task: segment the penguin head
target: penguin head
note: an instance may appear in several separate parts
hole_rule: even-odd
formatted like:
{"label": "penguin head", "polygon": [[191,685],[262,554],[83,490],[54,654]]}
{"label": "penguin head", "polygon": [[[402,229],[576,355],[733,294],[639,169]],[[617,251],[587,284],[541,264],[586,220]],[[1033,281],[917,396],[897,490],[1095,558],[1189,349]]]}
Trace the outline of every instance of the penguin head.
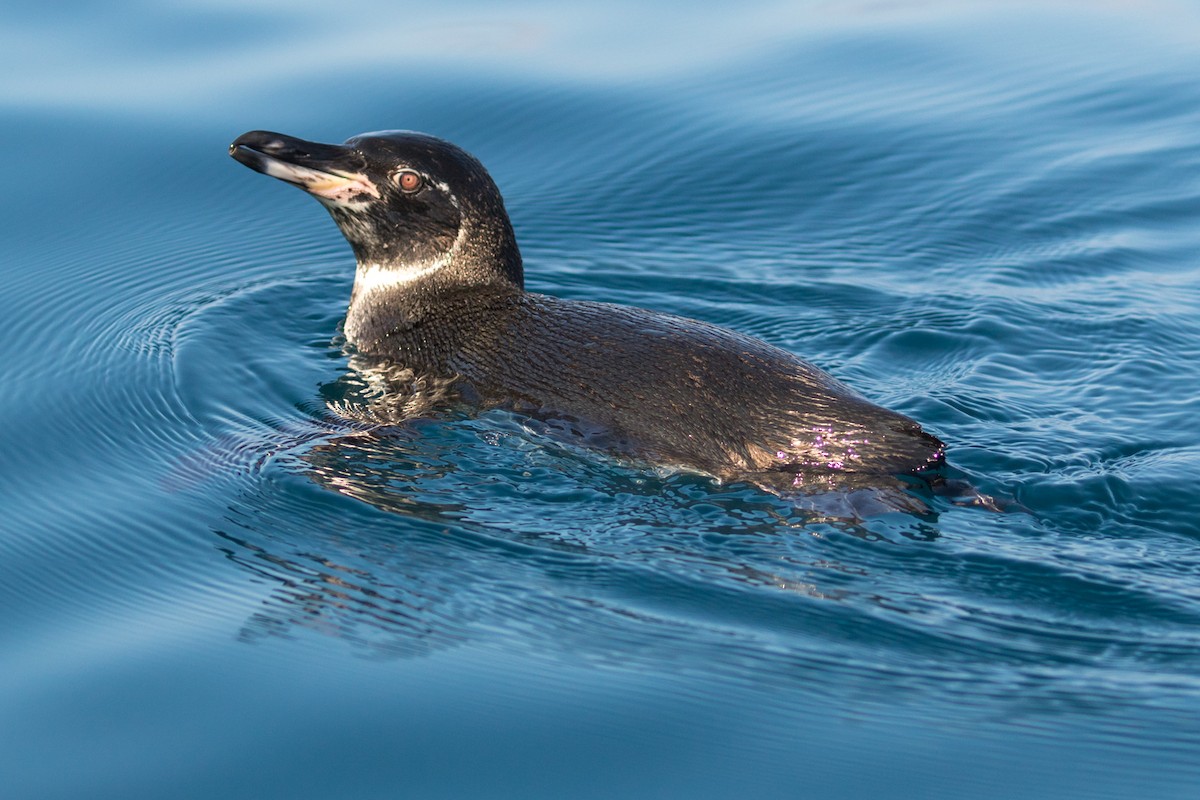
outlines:
{"label": "penguin head", "polygon": [[230,145],[230,156],[253,169],[299,187],[323,203],[353,248],[359,267],[359,279],[382,286],[403,285],[427,278],[467,285],[502,283],[523,286],[522,261],[499,190],[480,162],[457,146],[428,135],[400,130],[358,135],[339,145],[311,142],[272,132],[254,130],[239,137]]}

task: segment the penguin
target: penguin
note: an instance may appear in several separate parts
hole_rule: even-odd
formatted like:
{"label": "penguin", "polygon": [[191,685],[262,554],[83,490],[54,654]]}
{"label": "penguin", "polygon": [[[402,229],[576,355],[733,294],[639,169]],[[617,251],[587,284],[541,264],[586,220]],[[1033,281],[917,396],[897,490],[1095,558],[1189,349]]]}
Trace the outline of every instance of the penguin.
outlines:
{"label": "penguin", "polygon": [[828,486],[836,479],[933,475],[945,463],[945,445],[910,418],[878,406],[826,372],[777,346],[714,324],[637,307],[561,298],[525,291],[522,257],[499,190],[480,161],[450,142],[412,131],[364,133],[339,144],[315,143],[269,131],[251,131],[230,144],[231,157],[250,168],[303,189],[326,207],[355,253],[357,270],[343,329],[355,366],[389,376],[387,385],[400,399],[389,406],[389,425],[455,408],[476,412],[500,408],[540,421],[592,447],[652,464],[698,471],[724,481],[744,479],[774,486]]}

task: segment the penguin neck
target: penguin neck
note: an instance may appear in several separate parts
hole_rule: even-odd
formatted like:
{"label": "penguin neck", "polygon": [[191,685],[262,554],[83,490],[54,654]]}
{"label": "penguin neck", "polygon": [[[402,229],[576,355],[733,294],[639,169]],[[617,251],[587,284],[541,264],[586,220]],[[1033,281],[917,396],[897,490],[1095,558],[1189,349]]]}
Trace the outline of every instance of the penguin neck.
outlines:
{"label": "penguin neck", "polygon": [[415,292],[432,283],[434,277],[451,266],[449,255],[428,261],[415,264],[392,265],[373,262],[358,262],[351,297],[350,308],[378,305],[382,303],[404,305],[405,287],[412,287]]}
{"label": "penguin neck", "polygon": [[445,291],[446,277],[446,273],[453,270],[452,262],[447,256],[421,263],[393,264],[359,261],[344,328],[347,341],[365,353],[382,351],[385,340],[400,338],[435,314],[438,305],[437,296]]}
{"label": "penguin neck", "polygon": [[523,266],[513,231],[506,215],[501,213],[491,218],[465,214],[454,241],[446,249],[421,260],[387,258],[388,248],[354,247],[357,260],[356,276],[344,328],[347,341],[363,352],[383,353],[400,344],[400,340],[420,325],[427,329],[449,319],[462,323],[456,316],[468,312],[471,306],[487,303],[493,298],[523,293]]}
{"label": "penguin neck", "polygon": [[[387,355],[398,349],[405,350],[407,339],[425,340],[433,329],[452,328],[470,329],[474,312],[523,294],[523,287],[509,277],[509,272],[498,269],[494,262],[481,265],[451,254],[420,263],[391,264],[359,261],[344,327],[346,340],[363,354]],[[516,268],[519,277],[520,263],[518,259]]]}

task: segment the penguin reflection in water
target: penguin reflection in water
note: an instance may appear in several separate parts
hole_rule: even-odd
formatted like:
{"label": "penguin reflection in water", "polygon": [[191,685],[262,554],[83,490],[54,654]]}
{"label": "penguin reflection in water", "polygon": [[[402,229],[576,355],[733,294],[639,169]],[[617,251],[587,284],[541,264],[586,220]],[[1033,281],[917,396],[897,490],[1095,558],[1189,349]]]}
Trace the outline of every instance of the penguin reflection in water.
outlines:
{"label": "penguin reflection in water", "polygon": [[253,131],[236,139],[230,155],[250,168],[304,189],[326,207],[355,252],[357,271],[344,329],[357,369],[383,386],[379,400],[357,414],[388,425],[450,409],[510,409],[592,447],[653,464],[699,471],[727,481],[745,480],[778,492],[887,484],[890,476],[935,476],[944,459],[944,444],[907,417],[875,405],[815,366],[757,339],[704,322],[633,307],[558,298],[524,291],[521,256],[499,191],[481,163],[458,147],[434,137],[410,132],[361,134],[340,145],[314,143],[271,132]]}

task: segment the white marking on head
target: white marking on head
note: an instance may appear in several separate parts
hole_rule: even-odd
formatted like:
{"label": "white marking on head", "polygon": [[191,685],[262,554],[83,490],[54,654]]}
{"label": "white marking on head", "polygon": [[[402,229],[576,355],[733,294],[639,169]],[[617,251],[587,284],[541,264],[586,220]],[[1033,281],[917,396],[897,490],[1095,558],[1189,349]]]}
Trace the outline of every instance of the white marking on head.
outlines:
{"label": "white marking on head", "polygon": [[432,181],[433,185],[440,189],[444,195],[448,198],[452,205],[457,209],[461,210],[461,207],[457,197],[450,189],[449,185],[443,181]]}

